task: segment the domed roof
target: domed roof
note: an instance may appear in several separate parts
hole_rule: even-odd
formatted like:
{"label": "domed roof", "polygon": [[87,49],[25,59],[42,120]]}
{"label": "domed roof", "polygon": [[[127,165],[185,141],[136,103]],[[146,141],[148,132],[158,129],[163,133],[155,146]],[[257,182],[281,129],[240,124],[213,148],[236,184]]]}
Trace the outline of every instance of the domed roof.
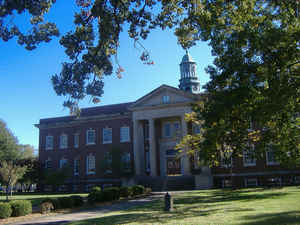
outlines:
{"label": "domed roof", "polygon": [[186,53],[183,57],[181,63],[188,62],[195,62],[189,53],[187,49],[186,52]]}

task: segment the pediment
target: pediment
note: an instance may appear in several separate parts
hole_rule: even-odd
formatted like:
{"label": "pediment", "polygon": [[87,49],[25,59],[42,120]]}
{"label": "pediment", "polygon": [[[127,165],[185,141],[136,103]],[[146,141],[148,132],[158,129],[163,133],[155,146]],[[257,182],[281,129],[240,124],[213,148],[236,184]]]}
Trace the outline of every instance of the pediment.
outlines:
{"label": "pediment", "polygon": [[[137,100],[130,108],[135,109],[133,108],[147,107],[156,106],[160,106],[181,103],[191,103],[197,100],[198,96],[181,90],[167,85],[162,85],[156,89]],[[166,102],[165,103],[166,98],[170,100]],[[163,97],[166,96],[168,97]]]}

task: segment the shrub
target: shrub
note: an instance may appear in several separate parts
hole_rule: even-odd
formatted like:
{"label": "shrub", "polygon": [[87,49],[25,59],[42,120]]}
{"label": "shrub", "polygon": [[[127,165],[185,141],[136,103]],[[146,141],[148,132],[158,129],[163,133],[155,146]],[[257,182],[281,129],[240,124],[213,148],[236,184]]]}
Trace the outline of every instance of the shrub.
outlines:
{"label": "shrub", "polygon": [[32,205],[30,201],[26,200],[15,200],[8,203],[11,205],[12,211],[12,216],[18,217],[19,216],[24,216],[30,214],[32,211]]}
{"label": "shrub", "polygon": [[0,218],[2,219],[10,217],[12,213],[11,205],[8,203],[0,203]]}
{"label": "shrub", "polygon": [[111,188],[106,188],[102,191],[103,193],[103,197],[104,199],[102,200],[106,201],[109,201],[116,200],[120,199],[120,188],[116,187],[109,187]]}
{"label": "shrub", "polygon": [[133,196],[142,194],[146,191],[145,190],[144,186],[140,185],[135,185],[133,186],[132,187],[132,192]]}
{"label": "shrub", "polygon": [[76,207],[80,207],[84,205],[84,201],[82,197],[80,196],[74,195],[69,197],[72,198],[73,202],[73,206]]}
{"label": "shrub", "polygon": [[69,208],[75,207],[74,206],[73,199],[69,197],[60,197],[62,198],[58,198],[60,205],[62,209]]}
{"label": "shrub", "polygon": [[54,210],[54,206],[53,206],[52,202],[45,202],[41,203],[40,207],[40,211],[42,214],[46,214],[52,212],[50,211]]}
{"label": "shrub", "polygon": [[57,210],[62,208],[60,204],[60,201],[56,198],[45,198],[41,203],[47,202],[51,202],[53,204],[54,210]]}
{"label": "shrub", "polygon": [[101,190],[102,189],[98,187],[94,187],[90,193],[89,193],[88,197],[88,201],[90,204],[94,204],[95,202],[99,202],[103,201],[103,194]]}
{"label": "shrub", "polygon": [[152,191],[153,190],[149,187],[147,187],[146,189],[145,187],[144,193],[147,194],[151,193]]}
{"label": "shrub", "polygon": [[120,196],[126,198],[127,198],[132,195],[132,188],[125,186],[123,187],[121,187],[120,190]]}

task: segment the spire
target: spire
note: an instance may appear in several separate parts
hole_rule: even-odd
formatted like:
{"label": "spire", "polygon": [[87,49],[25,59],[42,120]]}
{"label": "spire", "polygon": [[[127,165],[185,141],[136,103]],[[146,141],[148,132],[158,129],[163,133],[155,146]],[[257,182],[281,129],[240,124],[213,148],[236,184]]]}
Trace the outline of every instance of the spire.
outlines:
{"label": "spire", "polygon": [[179,87],[182,90],[187,91],[193,93],[199,93],[200,91],[200,82],[199,82],[196,70],[196,63],[192,58],[187,49],[186,50],[186,54],[184,55],[180,64],[180,68],[181,78],[179,81],[180,82]]}

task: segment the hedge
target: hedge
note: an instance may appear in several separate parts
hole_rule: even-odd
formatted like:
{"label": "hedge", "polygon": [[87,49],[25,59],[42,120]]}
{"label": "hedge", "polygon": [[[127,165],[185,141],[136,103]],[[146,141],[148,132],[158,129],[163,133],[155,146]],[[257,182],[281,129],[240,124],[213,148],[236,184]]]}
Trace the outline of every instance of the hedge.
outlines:
{"label": "hedge", "polygon": [[74,195],[69,197],[70,198],[73,200],[73,207],[80,207],[84,205],[84,201],[82,197],[77,195]]}
{"label": "hedge", "polygon": [[145,190],[144,186],[140,185],[135,185],[133,186],[132,187],[132,192],[133,196],[138,195],[140,195],[144,193],[145,191]]}
{"label": "hedge", "polygon": [[132,188],[131,187],[123,186],[125,187],[120,187],[120,196],[126,198],[132,195]]}
{"label": "hedge", "polygon": [[24,216],[29,214],[32,213],[32,205],[30,201],[28,200],[15,200],[8,203],[11,205],[12,211],[12,216],[18,217],[19,216]]}
{"label": "hedge", "polygon": [[60,205],[62,209],[69,208],[73,208],[74,206],[74,202],[72,198],[68,197],[60,197],[62,198],[58,198]]}
{"label": "hedge", "polygon": [[91,191],[88,196],[88,201],[90,204],[94,204],[96,202],[100,202],[104,201],[103,198],[103,192],[102,192],[100,187],[93,187]]}
{"label": "hedge", "polygon": [[2,219],[10,217],[12,213],[12,209],[10,204],[8,203],[0,203],[0,218]]}
{"label": "hedge", "polygon": [[106,188],[102,191],[103,193],[104,201],[108,201],[119,200],[120,198],[120,188],[116,187],[109,187],[111,188]]}

